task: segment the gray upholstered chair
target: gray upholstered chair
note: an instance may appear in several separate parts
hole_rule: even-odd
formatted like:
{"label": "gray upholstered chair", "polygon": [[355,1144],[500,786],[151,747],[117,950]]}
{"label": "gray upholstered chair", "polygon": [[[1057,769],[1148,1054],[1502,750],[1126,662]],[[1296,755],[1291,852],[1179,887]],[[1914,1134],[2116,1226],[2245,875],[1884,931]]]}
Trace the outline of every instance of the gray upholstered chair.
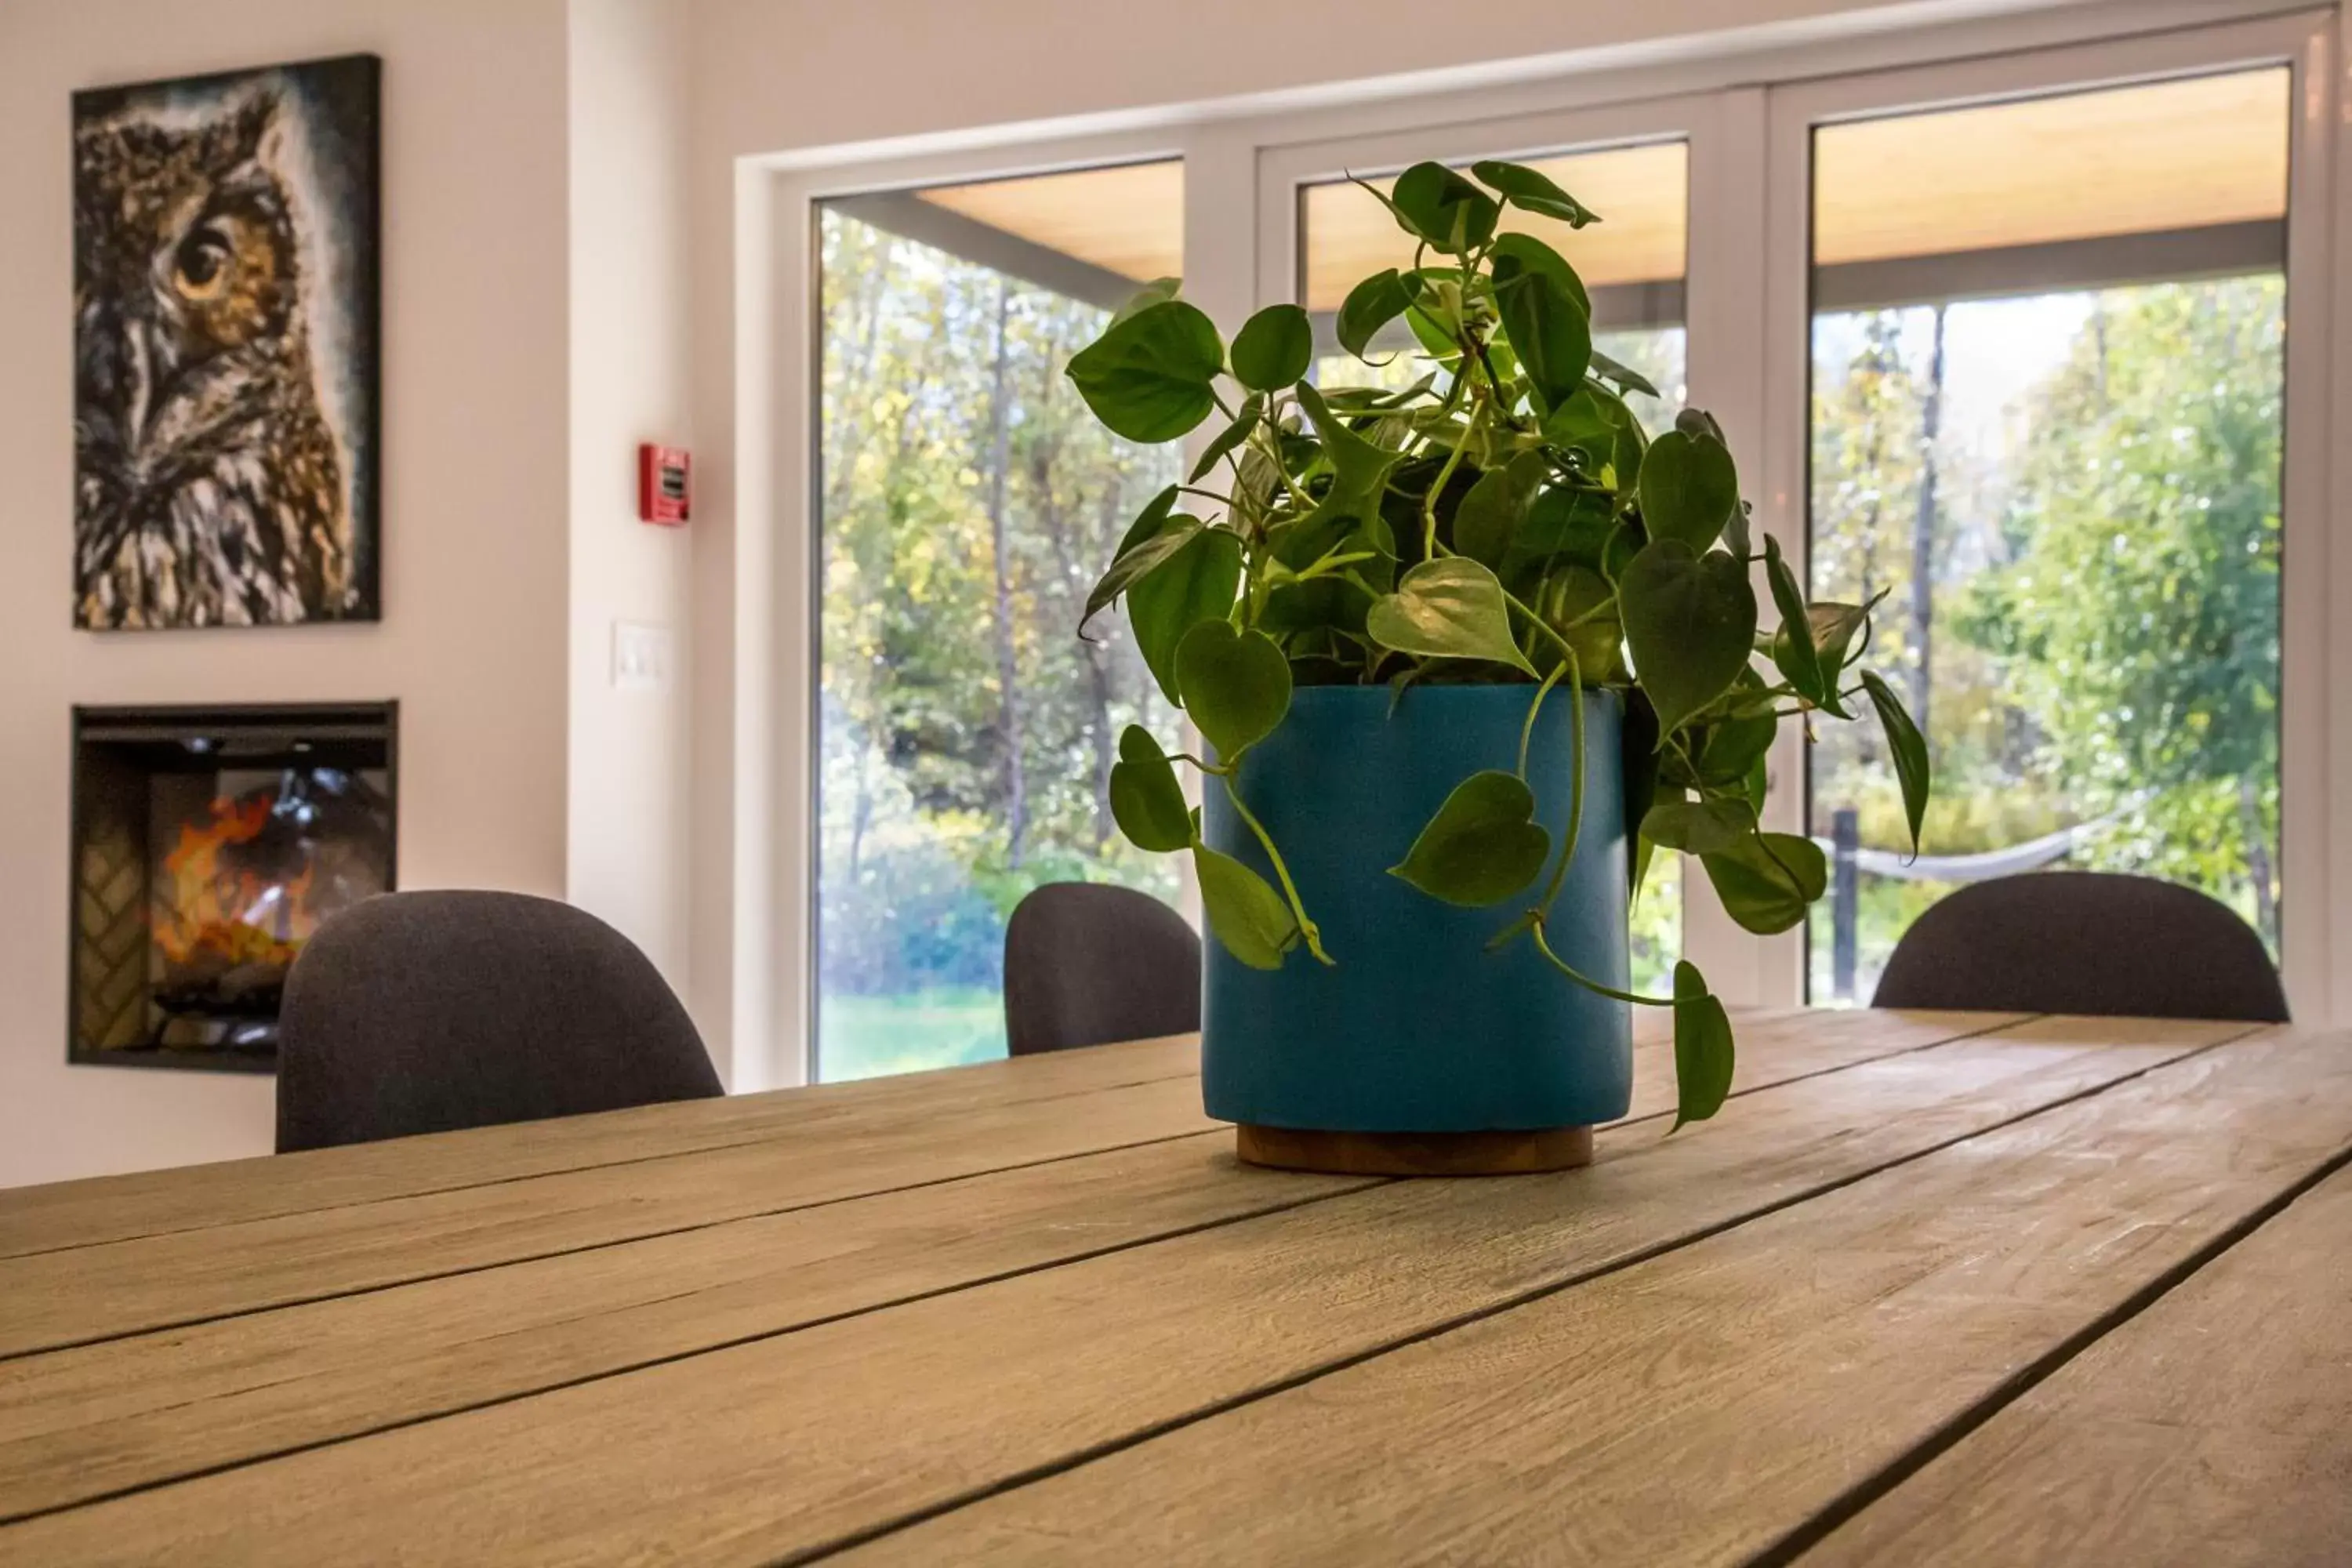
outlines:
{"label": "gray upholstered chair", "polygon": [[280,1019],[277,1145],[279,1152],[718,1095],[723,1090],[692,1022],[656,969],[630,941],[586,911],[552,900],[504,891],[414,891],[371,899],[328,920],[308,942],[288,977]]}
{"label": "gray upholstered chair", "polygon": [[1879,1007],[1952,1008],[2091,1015],[2285,1021],[2289,1015],[2279,976],[2257,934],[2228,907],[2193,889],[2143,877],[2086,872],[2030,872],[1968,886],[1928,909],[1902,937],[1878,984],[1872,1004]]}
{"label": "gray upholstered chair", "polygon": [[1007,923],[1004,957],[1004,1000],[1010,1052],[1016,1056],[1193,1031],[1201,1026],[1201,940],[1181,916],[1156,899],[1129,889],[1106,884],[1056,883],[1038,887],[1023,899]]}

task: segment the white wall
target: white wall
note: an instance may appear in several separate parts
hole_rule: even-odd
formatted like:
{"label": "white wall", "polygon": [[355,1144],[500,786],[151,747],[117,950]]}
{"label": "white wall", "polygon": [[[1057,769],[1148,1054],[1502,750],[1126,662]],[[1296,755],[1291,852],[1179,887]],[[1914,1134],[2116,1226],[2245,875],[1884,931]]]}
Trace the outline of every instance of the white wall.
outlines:
{"label": "white wall", "polygon": [[[560,0],[11,0],[0,8],[0,203],[10,243],[0,270],[0,1184],[268,1152],[273,1118],[270,1079],[65,1065],[68,710],[73,703],[398,699],[402,706],[400,885],[489,885],[560,894],[566,879],[567,420],[566,16]],[[73,89],[358,51],[383,57],[383,620],[379,626],[97,636],[70,630],[71,365],[68,95]]]}
{"label": "white wall", "polygon": [[[568,897],[632,936],[680,990],[688,969],[690,533],[637,521],[635,458],[639,442],[690,447],[686,156],[688,49],[676,8],[656,0],[573,0],[570,9],[571,637]],[[614,689],[613,634],[617,622],[667,628],[674,652],[667,689]]]}

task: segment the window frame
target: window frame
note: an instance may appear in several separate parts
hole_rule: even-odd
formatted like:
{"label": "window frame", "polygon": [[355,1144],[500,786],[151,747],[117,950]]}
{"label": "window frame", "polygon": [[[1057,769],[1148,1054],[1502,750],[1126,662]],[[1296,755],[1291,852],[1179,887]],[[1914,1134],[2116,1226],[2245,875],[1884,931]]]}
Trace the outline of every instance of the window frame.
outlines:
{"label": "window frame", "polygon": [[[2336,1016],[2351,998],[2330,994],[2332,948],[2352,932],[2331,931],[2330,908],[2352,892],[2329,847],[2352,837],[2352,802],[2331,802],[2325,785],[2330,731],[2352,681],[2342,654],[2326,655],[2328,564],[2340,572],[2348,550],[2329,543],[2345,530],[2339,505],[2331,513],[2327,458],[2330,226],[2326,221],[2335,184],[2332,58],[2339,21],[2333,12],[2299,13],[2172,33],[1884,70],[1773,89],[1769,104],[1767,205],[1773,216],[1764,269],[1767,273],[1763,498],[1757,502],[1759,524],[1778,539],[1801,583],[1810,578],[1812,131],[1820,126],[2253,68],[2285,66],[2292,72],[2286,205],[2286,321],[2282,534],[2281,775],[2281,972],[2297,1017]],[[1793,733],[1783,733],[1773,763],[1767,825],[1781,831],[1805,832],[1809,755]],[[1762,941],[1763,1002],[1776,1006],[1807,1003],[1806,927]]]}
{"label": "window frame", "polygon": [[[1685,310],[1689,395],[1728,429],[1759,521],[1804,572],[1811,126],[1817,121],[2276,62],[2295,70],[2290,171],[2285,541],[2299,570],[2284,576],[2282,733],[2284,973],[2297,1017],[2352,1016],[2352,615],[2328,624],[2327,604],[2351,604],[2352,466],[2328,462],[2331,406],[2352,407],[2352,310],[2331,316],[2330,257],[2352,252],[2352,130],[2334,119],[2347,24],[2334,8],[2249,19],[2227,0],[2137,0],[1898,29],[1831,18],[1611,51],[1065,121],[736,160],[730,356],[707,402],[719,415],[711,510],[732,518],[719,593],[732,612],[731,659],[717,688],[731,785],[712,871],[723,881],[727,1032],[738,1089],[807,1082],[814,1048],[814,692],[818,679],[816,414],[821,362],[815,204],[832,197],[1172,157],[1184,159],[1186,293],[1229,331],[1259,305],[1292,298],[1297,273],[1297,184],[1356,167],[1681,137],[1690,147]],[[1729,922],[1701,876],[1685,879],[1685,950],[1730,1004],[1795,1007],[1804,1000],[1803,932],[1756,939]],[[1802,823],[1802,757],[1784,735],[1765,816],[1782,829]]]}

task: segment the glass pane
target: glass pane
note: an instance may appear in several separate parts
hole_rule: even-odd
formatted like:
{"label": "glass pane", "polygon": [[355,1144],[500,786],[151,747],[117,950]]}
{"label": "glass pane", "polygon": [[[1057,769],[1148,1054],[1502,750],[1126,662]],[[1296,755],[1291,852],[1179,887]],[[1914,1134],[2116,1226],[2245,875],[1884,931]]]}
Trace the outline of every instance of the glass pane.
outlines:
{"label": "glass pane", "polygon": [[1176,900],[1174,863],[1132,850],[1114,828],[1104,793],[1119,729],[1137,721],[1172,734],[1175,721],[1115,616],[1097,620],[1091,643],[1073,635],[1084,599],[1138,509],[1181,473],[1177,448],[1137,448],[1103,433],[1068,385],[1061,369],[1139,282],[1181,272],[1181,163],[1169,163],[831,201],[822,208],[821,610],[817,1076],[829,1080],[949,1065],[1004,1054],[1001,953],[1006,917],[1023,894],[1042,881],[1116,880]]}
{"label": "glass pane", "polygon": [[[1633,395],[1627,402],[1653,435],[1669,427],[1686,395],[1684,293],[1688,195],[1686,143],[1675,142],[1515,160],[1543,172],[1601,217],[1582,229],[1507,208],[1503,229],[1534,234],[1565,256],[1585,282],[1592,303],[1595,348],[1639,372],[1660,390],[1660,398]],[[1377,197],[1350,181],[1307,186],[1301,193],[1299,295],[1313,318],[1319,349],[1313,374],[1321,385],[1410,386],[1429,369],[1414,356],[1411,332],[1399,322],[1373,344],[1374,365],[1339,350],[1332,324],[1339,305],[1356,282],[1386,268],[1411,268],[1416,247]],[[1681,954],[1681,868],[1678,855],[1659,853],[1649,871],[1632,917],[1632,973],[1634,988],[1655,994],[1671,991],[1673,965]],[[1385,193],[1392,181],[1385,175],[1367,182]]]}
{"label": "glass pane", "polygon": [[1909,861],[1896,783],[1874,725],[1824,725],[1811,766],[1811,830],[1833,857],[1832,893],[1811,926],[1811,995],[1816,1003],[1866,1003],[1896,939],[1927,906],[1965,883],[2046,867],[2133,871],[2197,887],[2237,909],[2277,954],[2281,461],[2288,72],[2279,68],[1822,128],[1816,132],[1810,513],[1815,595],[1853,603],[1884,594],[1871,661],[1895,682],[1929,737],[1937,781],[1919,859]]}

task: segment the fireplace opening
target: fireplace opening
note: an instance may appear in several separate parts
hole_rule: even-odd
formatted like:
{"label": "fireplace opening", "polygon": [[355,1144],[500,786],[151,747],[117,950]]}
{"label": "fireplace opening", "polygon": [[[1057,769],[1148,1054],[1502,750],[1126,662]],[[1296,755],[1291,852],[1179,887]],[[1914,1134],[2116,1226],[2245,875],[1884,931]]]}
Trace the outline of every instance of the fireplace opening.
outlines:
{"label": "fireplace opening", "polygon": [[210,708],[78,708],[74,710],[72,899],[68,1061],[268,1072],[276,1067],[278,1010],[288,969],[318,923],[339,910],[394,887],[396,821],[396,703]]}

